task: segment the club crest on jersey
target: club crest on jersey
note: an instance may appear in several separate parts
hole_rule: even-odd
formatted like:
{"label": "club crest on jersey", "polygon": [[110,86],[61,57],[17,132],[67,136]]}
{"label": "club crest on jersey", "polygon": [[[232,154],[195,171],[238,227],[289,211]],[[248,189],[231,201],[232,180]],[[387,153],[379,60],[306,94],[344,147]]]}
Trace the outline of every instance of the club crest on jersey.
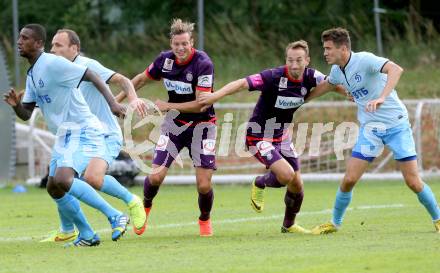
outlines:
{"label": "club crest on jersey", "polygon": [[201,87],[205,87],[207,88],[212,87],[212,75],[203,75],[198,77],[198,83],[197,85]]}
{"label": "club crest on jersey", "polygon": [[163,69],[168,70],[172,70],[173,65],[174,61],[174,60],[167,58],[166,57],[164,64]]}
{"label": "club crest on jersey", "polygon": [[356,82],[359,82],[357,83],[361,82],[362,78],[358,73],[355,73],[354,79],[355,77]]}
{"label": "club crest on jersey", "polygon": [[186,75],[186,80],[188,81],[192,81],[193,79],[193,74],[190,72],[189,71]]}
{"label": "club crest on jersey", "polygon": [[302,86],[300,91],[302,96],[305,96],[307,93],[307,88],[303,87]]}
{"label": "club crest on jersey", "polygon": [[285,77],[281,77],[279,83],[279,88],[282,89],[287,89],[287,85],[288,79]]}
{"label": "club crest on jersey", "polygon": [[43,88],[44,87],[44,83],[40,77],[40,80],[38,82],[40,88]]}

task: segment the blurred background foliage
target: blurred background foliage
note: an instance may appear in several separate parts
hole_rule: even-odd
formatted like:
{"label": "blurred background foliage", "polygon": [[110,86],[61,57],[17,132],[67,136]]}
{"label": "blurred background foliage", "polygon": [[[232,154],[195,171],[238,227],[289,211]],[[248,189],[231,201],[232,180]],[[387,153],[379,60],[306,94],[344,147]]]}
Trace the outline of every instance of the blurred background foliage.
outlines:
{"label": "blurred background foliage", "polygon": [[[376,45],[373,6],[373,0],[346,1],[342,0],[312,0],[308,1],[288,0],[205,0],[205,50],[212,58],[216,67],[217,86],[236,78],[242,77],[268,67],[280,65],[284,62],[284,48],[288,42],[300,39],[307,40],[311,49],[312,65],[328,73],[329,67],[323,63],[320,35],[323,30],[332,27],[341,26],[351,30],[354,51],[366,50],[376,52]],[[197,0],[62,0],[26,1],[20,0],[19,5],[19,20],[20,26],[33,22],[42,23],[48,30],[48,39],[46,49],[50,50],[50,40],[57,29],[67,27],[76,30],[82,39],[82,52],[99,60],[104,64],[131,77],[143,70],[161,50],[169,49],[169,25],[172,19],[177,17],[197,23]],[[432,77],[439,74],[440,35],[440,10],[434,1],[410,0],[384,0],[379,3],[388,12],[381,15],[384,55],[402,65],[409,72],[404,84],[406,97],[429,96],[439,96]],[[0,40],[10,59],[13,54],[11,0],[0,0]],[[411,77],[421,79],[420,83],[412,84]],[[421,88],[419,84],[429,85]]]}

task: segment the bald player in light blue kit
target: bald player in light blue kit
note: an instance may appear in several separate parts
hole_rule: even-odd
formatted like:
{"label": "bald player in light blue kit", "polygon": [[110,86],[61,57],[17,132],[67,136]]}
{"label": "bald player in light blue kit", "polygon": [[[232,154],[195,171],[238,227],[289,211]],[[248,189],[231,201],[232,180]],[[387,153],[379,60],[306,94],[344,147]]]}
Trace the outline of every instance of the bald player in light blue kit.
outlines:
{"label": "bald player in light blue kit", "polygon": [[[105,137],[106,151],[103,158],[92,158],[89,163],[87,168],[81,178],[96,189],[121,200],[126,204],[130,213],[130,219],[133,224],[133,229],[136,232],[143,227],[146,220],[146,217],[142,201],[139,197],[131,193],[124,187],[112,176],[106,174],[107,169],[113,161],[119,154],[123,141],[121,129],[116,118],[112,113],[104,97],[92,82],[82,81],[79,87],[84,98],[89,106],[91,111],[100,121],[104,129]],[[145,116],[145,107],[143,101],[138,98],[130,80],[122,75],[112,70],[105,67],[97,61],[80,55],[80,39],[75,31],[68,29],[59,29],[52,40],[52,44],[51,53],[64,57],[70,61],[84,66],[97,73],[104,82],[115,84],[127,94],[128,100],[131,106],[135,108],[140,116]],[[69,221],[66,216],[60,213],[61,227],[59,231],[52,232],[41,242],[61,242],[69,238],[75,237],[76,233],[73,222]]]}
{"label": "bald player in light blue kit", "polygon": [[[388,147],[393,153],[407,186],[417,195],[419,201],[426,209],[432,218],[436,231],[440,234],[440,210],[434,195],[429,186],[422,181],[418,172],[416,151],[406,107],[399,99],[395,88],[403,71],[401,67],[389,60],[367,52],[352,52],[350,38],[348,31],[342,28],[335,28],[324,31],[321,36],[324,49],[324,55],[328,63],[333,65],[326,84],[337,85],[343,85],[350,93],[358,106],[358,119],[361,126],[357,142],[352,151],[352,156],[349,160],[344,178],[337,192],[333,212],[333,217],[331,222],[320,225],[311,230],[313,234],[323,234],[335,232],[341,227],[345,212],[352,198],[352,189],[366,170],[369,163],[382,153],[384,146]],[[311,96],[316,97],[322,94],[312,92]]]}
{"label": "bald player in light blue kit", "polygon": [[18,117],[26,121],[30,118],[35,107],[40,108],[50,131],[57,136],[51,158],[47,190],[56,203],[59,210],[76,225],[80,233],[72,245],[77,246],[94,246],[100,244],[100,238],[89,225],[79,205],[78,199],[99,210],[107,216],[112,227],[112,240],[118,240],[125,232],[129,217],[108,204],[90,185],[75,177],[83,173],[91,159],[97,157],[102,158],[105,153],[104,133],[100,122],[91,112],[78,87],[83,80],[90,81],[94,84],[106,99],[113,113],[120,116],[124,114],[125,110],[123,106],[116,103],[110,91],[95,73],[82,66],[70,62],[64,58],[43,52],[46,34],[44,27],[38,24],[29,24],[22,28],[17,42],[20,55],[28,60],[31,65],[27,73],[26,88],[22,103],[13,89],[4,95],[5,102],[12,106]]}

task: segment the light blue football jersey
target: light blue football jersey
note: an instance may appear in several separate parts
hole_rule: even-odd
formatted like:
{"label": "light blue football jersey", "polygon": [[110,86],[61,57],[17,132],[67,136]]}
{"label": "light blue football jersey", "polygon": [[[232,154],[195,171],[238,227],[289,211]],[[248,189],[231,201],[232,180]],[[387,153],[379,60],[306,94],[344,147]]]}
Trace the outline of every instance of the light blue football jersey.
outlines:
{"label": "light blue football jersey", "polygon": [[388,128],[392,128],[399,125],[404,122],[408,122],[408,113],[406,108],[399,98],[395,90],[393,90],[382,105],[374,112],[366,112],[366,106],[369,101],[379,98],[387,81],[387,75],[381,72],[382,68],[388,61],[387,59],[380,57],[368,52],[352,52],[349,60],[344,69],[337,65],[333,65],[329,77],[329,83],[336,85],[342,85],[350,92],[358,106],[358,119],[362,126],[371,122],[381,122]]}
{"label": "light blue football jersey", "polygon": [[47,53],[42,53],[34,64],[29,69],[27,73],[26,88],[23,100],[24,103],[30,103],[35,102],[42,112],[49,130],[56,135],[59,127],[64,123],[74,123],[78,126],[83,127],[87,127],[101,128],[99,121],[92,113],[89,108],[78,87],[87,69],[85,66],[75,64],[62,57]]}
{"label": "light blue football jersey", "polygon": [[[120,127],[116,118],[112,113],[108,104],[104,97],[91,82],[83,81],[80,85],[80,89],[93,114],[101,121],[104,131],[106,135],[114,135],[122,139],[122,132]],[[74,63],[79,64],[88,68],[98,74],[103,81],[107,83],[108,81],[115,73],[114,71],[107,68],[101,65],[98,61],[79,55],[74,59]]]}

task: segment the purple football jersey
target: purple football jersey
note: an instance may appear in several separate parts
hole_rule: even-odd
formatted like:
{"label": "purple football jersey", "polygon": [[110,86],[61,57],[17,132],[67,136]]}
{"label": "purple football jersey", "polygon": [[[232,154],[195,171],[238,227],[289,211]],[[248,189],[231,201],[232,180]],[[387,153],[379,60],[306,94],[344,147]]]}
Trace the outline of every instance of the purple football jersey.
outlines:
{"label": "purple football jersey", "polygon": [[[183,63],[179,63],[172,51],[166,51],[161,53],[145,71],[146,75],[153,80],[160,80],[163,78],[164,85],[168,92],[169,98],[168,102],[175,103],[182,103],[196,100],[196,91],[212,92],[213,88],[214,74],[214,69],[212,61],[205,52],[193,49],[191,54],[187,61]],[[211,105],[209,109],[202,113],[180,113],[174,120],[183,123],[187,123],[193,121],[193,124],[209,121],[214,123],[215,119],[214,109]]]}
{"label": "purple football jersey", "polygon": [[[263,138],[275,141],[280,141],[285,131],[292,121],[294,112],[304,103],[304,97],[326,77],[319,71],[306,67],[302,79],[296,80],[290,77],[288,73],[287,66],[281,66],[279,67],[265,70],[258,74],[251,75],[246,77],[249,87],[249,91],[260,90],[261,94],[250,119],[247,134],[255,138]],[[250,127],[252,123],[256,123],[262,129]]]}

